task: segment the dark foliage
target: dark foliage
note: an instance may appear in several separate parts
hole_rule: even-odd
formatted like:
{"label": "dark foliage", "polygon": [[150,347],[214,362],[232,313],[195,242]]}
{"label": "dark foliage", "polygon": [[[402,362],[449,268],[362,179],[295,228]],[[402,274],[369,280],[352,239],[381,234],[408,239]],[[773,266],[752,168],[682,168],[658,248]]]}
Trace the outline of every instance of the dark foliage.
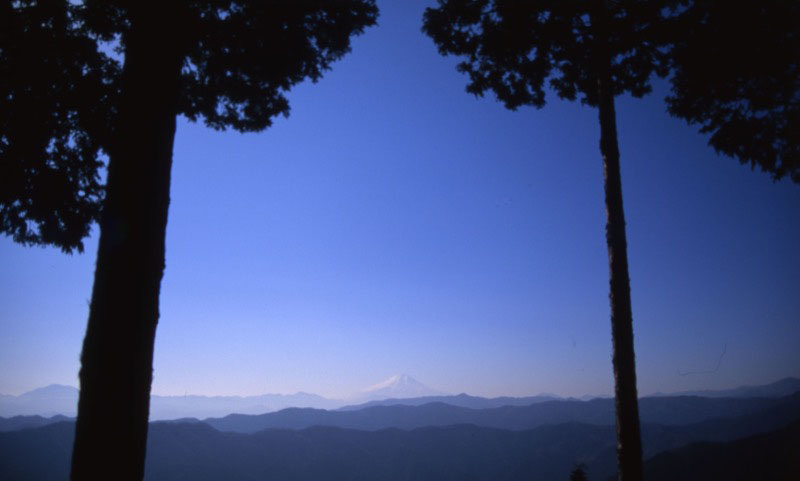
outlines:
{"label": "dark foliage", "polygon": [[97,49],[96,42],[81,32],[76,19],[78,8],[68,2],[23,0],[15,4],[4,2],[0,6],[0,230],[23,244],[53,244],[66,252],[83,251],[82,239],[88,235],[91,223],[98,220],[103,193],[100,181],[101,149],[109,137],[108,127],[110,100],[115,93],[114,83],[119,73],[118,64]]}
{"label": "dark foliage", "polygon": [[585,465],[579,463],[570,473],[569,481],[589,481],[586,474]]}
{"label": "dark foliage", "polygon": [[[442,55],[456,55],[464,58],[457,68],[469,76],[468,92],[481,96],[489,89],[511,110],[527,104],[541,108],[545,103],[545,88],[549,86],[562,98],[581,101],[593,106],[598,106],[598,49],[596,25],[592,25],[591,17],[603,2],[544,0],[525,2],[510,0],[441,0],[438,8],[425,10],[423,31],[432,38]],[[669,62],[662,47],[668,39],[663,16],[675,2],[665,1],[608,1],[608,48],[612,53],[611,74],[613,95],[628,93],[640,97],[650,92],[650,80],[653,73],[663,76],[667,75]]]}
{"label": "dark foliage", "polygon": [[432,38],[443,55],[457,55],[463,59],[456,68],[469,76],[468,92],[481,96],[489,89],[511,110],[527,104],[539,108],[545,104],[545,88],[550,87],[562,98],[582,102],[598,108],[600,127],[600,148],[605,176],[606,234],[609,260],[611,317],[620,474],[620,481],[637,481],[641,479],[641,452],[626,237],[614,103],[614,97],[626,92],[638,98],[651,91],[650,80],[654,73],[664,77],[669,69],[668,45],[671,30],[668,17],[680,2],[668,0],[650,1],[623,0],[617,1],[595,0],[577,1],[543,0],[524,2],[512,0],[439,0],[437,8],[428,8],[424,15],[423,31]]}
{"label": "dark foliage", "polygon": [[[48,1],[24,0],[2,4],[3,36],[0,41],[0,55],[10,80],[2,86],[3,131],[0,161],[9,174],[0,202],[1,230],[21,242],[59,245],[64,250],[80,249],[92,221],[99,220],[100,236],[89,319],[81,357],[81,384],[72,471],[72,479],[100,479],[115,469],[122,479],[140,480],[143,476],[155,332],[158,320],[160,285],[165,265],[164,247],[169,204],[172,152],[177,114],[217,127],[256,132],[270,125],[272,116],[289,113],[284,92],[307,77],[314,81],[336,60],[349,51],[350,36],[375,23],[377,11],[373,0],[234,1],[220,0],[128,1],[124,0]],[[100,152],[108,155],[107,185],[99,186]],[[122,67],[102,51],[113,47],[124,61]]]}
{"label": "dark foliage", "polygon": [[[281,0],[248,1],[244,0],[190,0],[185,3],[179,26],[184,60],[181,75],[177,112],[193,120],[203,119],[208,126],[219,130],[230,128],[245,132],[262,130],[270,126],[273,116],[289,114],[289,104],[284,94],[294,85],[307,79],[318,80],[331,64],[350,50],[350,37],[376,22],[377,8],[372,0],[305,0],[289,2]],[[109,40],[120,37],[124,46],[131,24],[125,1],[87,0],[82,15],[87,29],[93,34]]]}
{"label": "dark foliage", "polygon": [[666,76],[674,68],[673,95],[668,101],[671,113],[701,125],[701,131],[712,134],[710,143],[719,151],[771,172],[776,180],[787,174],[800,181],[798,142],[800,135],[800,104],[798,66],[800,40],[797,35],[800,3],[791,1],[746,2],[667,0],[647,1],[625,0],[594,0],[576,1],[542,0],[524,2],[512,0],[439,0],[438,7],[425,10],[423,31],[433,39],[441,54],[461,57],[457,69],[469,76],[467,91],[478,96],[489,90],[511,110],[524,105],[543,107],[548,86],[561,97],[599,107],[600,145],[605,175],[606,231],[609,258],[611,315],[620,472],[620,480],[638,480],[642,478],[630,292],[614,97],[627,92],[637,98],[649,92],[652,75]]}
{"label": "dark foliage", "polygon": [[776,180],[786,177],[800,183],[800,36],[797,29],[800,24],[800,2],[792,0],[766,0],[754,2],[734,2],[723,0],[694,0],[676,21],[679,30],[673,51],[672,95],[667,99],[670,113],[700,126],[703,133],[710,134],[709,144],[719,152],[736,158],[743,164],[758,166]]}
{"label": "dark foliage", "polygon": [[[81,251],[92,222],[98,221],[104,192],[100,178],[103,154],[109,154],[122,67],[108,54],[113,44],[122,55],[131,24],[125,1],[88,0],[84,2],[22,0],[0,4],[0,225],[0,230],[22,244],[56,245],[66,252]],[[308,78],[316,81],[331,64],[349,50],[349,37],[375,22],[377,10],[372,0],[324,1],[258,1],[209,0],[188,2],[180,26],[185,52],[178,112],[193,120],[202,119],[214,129],[233,128],[242,131],[259,131],[269,126],[275,115],[288,115],[289,105],[284,94],[290,87]]]}

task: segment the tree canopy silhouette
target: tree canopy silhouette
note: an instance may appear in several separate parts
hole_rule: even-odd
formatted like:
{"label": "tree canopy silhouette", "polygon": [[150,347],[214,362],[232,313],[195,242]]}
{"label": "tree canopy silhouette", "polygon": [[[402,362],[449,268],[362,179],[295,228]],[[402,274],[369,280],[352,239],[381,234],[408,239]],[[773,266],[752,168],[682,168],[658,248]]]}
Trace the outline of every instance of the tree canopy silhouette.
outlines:
{"label": "tree canopy silhouette", "polygon": [[562,98],[581,102],[598,108],[601,133],[600,146],[605,176],[606,231],[610,273],[610,294],[620,479],[626,481],[642,480],[642,464],[625,225],[621,186],[614,97],[626,92],[638,98],[650,92],[653,73],[664,77],[668,72],[666,16],[675,2],[665,1],[579,1],[543,0],[524,2],[509,0],[439,0],[437,8],[428,8],[424,15],[423,31],[432,38],[443,55],[457,55],[463,58],[456,68],[469,76],[468,92],[479,96],[490,90],[511,110],[527,105],[539,108],[545,104],[545,89],[549,87]]}
{"label": "tree canopy silhouette", "polygon": [[672,93],[667,100],[670,113],[700,126],[703,133],[710,134],[709,144],[719,152],[736,158],[743,164],[758,166],[776,180],[786,177],[800,183],[800,37],[797,33],[800,22],[800,2],[789,0],[766,0],[755,2],[733,2],[722,0],[694,0],[675,21],[682,34],[676,36],[672,51],[674,74],[671,79]]}
{"label": "tree canopy silhouette", "polygon": [[[81,250],[92,221],[99,221],[100,235],[90,312],[81,358],[81,386],[72,469],[72,479],[139,479],[143,477],[155,332],[158,319],[158,299],[165,262],[164,245],[176,117],[180,114],[216,129],[258,131],[268,127],[275,115],[288,115],[289,105],[284,92],[305,79],[315,80],[350,49],[350,37],[375,23],[378,11],[373,0],[251,0],[172,0],[167,2],[110,0],[52,1],[21,0],[0,5],[0,153],[3,174],[0,219],[1,230],[23,244],[53,244],[66,251]],[[99,172],[104,154],[108,159],[106,184],[102,185]]]}
{"label": "tree canopy silhouette", "polygon": [[103,192],[99,174],[101,149],[109,141],[108,128],[109,99],[114,93],[113,81],[120,75],[118,65],[97,49],[96,42],[74,27],[75,7],[65,2],[35,2],[27,1],[15,8],[11,1],[0,4],[0,160],[0,230],[23,244],[53,244],[66,252],[83,251],[82,239],[88,235],[91,223],[98,220]]}
{"label": "tree canopy silhouette", "polygon": [[573,469],[570,474],[569,481],[588,481],[588,476],[587,478],[586,472],[585,465],[578,463]]}

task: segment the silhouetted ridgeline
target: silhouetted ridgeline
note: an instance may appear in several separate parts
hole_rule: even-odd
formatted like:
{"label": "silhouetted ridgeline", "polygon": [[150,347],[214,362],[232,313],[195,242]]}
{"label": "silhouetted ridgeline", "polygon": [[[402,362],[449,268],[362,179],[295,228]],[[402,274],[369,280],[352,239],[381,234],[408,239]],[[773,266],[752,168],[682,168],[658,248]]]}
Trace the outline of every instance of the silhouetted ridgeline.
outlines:
{"label": "silhouetted ridgeline", "polygon": [[[430,428],[407,431],[394,429],[368,432],[328,427],[317,427],[304,430],[268,430],[253,434],[223,433],[201,423],[190,424],[154,423],[150,428],[145,479],[151,481],[182,479],[201,480],[248,480],[252,479],[385,481],[414,479],[419,481],[503,479],[508,480],[561,479],[571,466],[575,455],[593,458],[599,453],[613,466],[614,431],[611,427],[578,425],[548,426],[535,431],[506,431],[465,425]],[[63,448],[73,439],[74,423],[58,423],[41,428],[0,434],[0,480],[17,481],[68,478],[69,452]]]}
{"label": "silhouetted ridgeline", "polygon": [[[410,430],[388,429],[365,431],[319,426],[301,430],[271,429],[251,434],[221,432],[204,423],[159,422],[151,424],[145,479],[153,481],[181,479],[202,480],[272,479],[291,480],[416,480],[420,481],[497,479],[514,480],[564,480],[576,461],[586,463],[590,479],[603,479],[614,474],[616,467],[614,426],[577,423],[549,424],[533,429],[512,431],[463,424]],[[710,419],[686,425],[643,424],[643,441],[646,457],[702,440],[726,441],[782,428],[800,419],[800,397],[800,392],[762,410],[735,417]],[[0,434],[0,480],[67,479],[74,423],[61,422],[47,426]]]}
{"label": "silhouetted ridgeline", "polygon": [[[391,406],[375,406],[352,411],[330,411],[310,409],[287,409],[273,413],[252,416],[235,414],[221,418],[203,420],[220,431],[251,433],[269,428],[300,429],[321,425],[362,430],[377,430],[387,428],[412,429],[429,426],[443,426],[457,424],[474,424],[480,426],[512,430],[531,429],[542,425],[572,422],[606,425],[614,425],[614,399],[595,399],[588,401],[564,400],[543,402],[526,406],[507,406],[490,409],[470,409],[442,403],[433,403],[420,406],[395,405]],[[640,399],[641,419],[643,423],[674,425],[694,423],[713,418],[736,416],[759,411],[785,402],[787,398],[744,398],[655,397]]]}
{"label": "silhouetted ridgeline", "polygon": [[65,416],[58,415],[50,417],[37,416],[16,416],[8,418],[0,417],[0,432],[13,431],[24,429],[39,427],[63,421],[74,421],[74,418],[69,418]]}
{"label": "silhouetted ridgeline", "polygon": [[[795,422],[782,429],[725,443],[700,442],[656,455],[645,464],[645,478],[649,481],[706,481],[710,480],[743,481],[768,480],[773,481],[800,481],[800,422]],[[616,477],[611,477],[606,481],[616,481]]]}
{"label": "silhouetted ridgeline", "polygon": [[782,397],[790,395],[800,391],[800,379],[792,377],[787,377],[771,383],[763,385],[747,386],[740,386],[732,389],[716,390],[704,390],[686,391],[666,394],[662,393],[656,394],[653,396],[690,396],[713,397],[733,397],[737,398],[752,397]]}
{"label": "silhouetted ridgeline", "polygon": [[[488,398],[473,396],[464,393],[456,395],[426,396],[422,397],[406,398],[400,399],[396,398],[392,398],[381,400],[375,400],[360,404],[343,406],[338,410],[351,411],[376,406],[404,405],[415,406],[432,403],[443,403],[451,405],[473,409],[484,409],[501,407],[506,406],[525,406],[542,402],[560,400],[559,396],[549,395],[545,395],[522,397],[502,397]],[[796,390],[800,392],[800,387]]]}
{"label": "silhouetted ridgeline", "polygon": [[[550,395],[523,397],[507,397],[485,398],[465,394],[394,398],[370,401],[362,404],[343,406],[344,401],[326,398],[313,394],[300,392],[288,395],[270,394],[251,396],[202,396],[196,395],[174,396],[151,396],[150,421],[192,417],[200,419],[214,417],[222,417],[232,413],[243,414],[262,414],[292,407],[350,411],[376,406],[402,405],[415,406],[437,402],[473,409],[486,409],[507,406],[523,406],[555,400],[576,401],[575,399],[563,399]],[[37,415],[46,417],[60,414],[75,417],[79,391],[73,386],[51,385],[36,389],[17,396],[0,394],[0,417],[25,416]],[[655,395],[671,397],[682,396],[723,397],[741,398],[746,397],[783,397],[800,391],[800,378],[786,378],[769,384],[756,386],[743,386],[733,389],[718,391],[700,391]]]}
{"label": "silhouetted ridgeline", "polygon": [[[358,409],[354,407],[344,411],[330,411],[315,409],[292,408],[262,415],[230,415],[223,418],[211,418],[203,421],[221,431],[250,433],[269,428],[298,429],[321,425],[363,430],[375,430],[387,428],[411,429],[429,426],[442,426],[456,424],[470,424],[501,429],[518,430],[529,429],[546,424],[573,422],[607,425],[614,425],[612,399],[596,399],[589,401],[566,400],[541,402],[527,406],[507,406],[489,409],[470,409],[442,403],[431,403],[418,406],[410,405],[375,406]],[[781,405],[785,399],[718,399],[691,397],[642,398],[642,418],[644,422],[667,425],[686,424],[712,418],[752,413],[765,408]],[[17,416],[9,418],[0,418],[0,431],[8,431],[51,424],[68,418],[57,416],[50,418],[38,416]],[[178,418],[179,422],[200,422],[195,418]],[[421,398],[404,400],[415,404]]]}

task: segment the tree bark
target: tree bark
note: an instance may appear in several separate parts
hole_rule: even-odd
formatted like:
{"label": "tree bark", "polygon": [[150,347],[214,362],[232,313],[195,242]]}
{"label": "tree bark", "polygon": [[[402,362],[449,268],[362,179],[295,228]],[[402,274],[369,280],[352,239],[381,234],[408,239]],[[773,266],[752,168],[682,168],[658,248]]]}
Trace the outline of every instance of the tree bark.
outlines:
{"label": "tree bark", "polygon": [[80,394],[71,473],[72,480],[118,479],[139,481],[143,478],[148,422],[154,340],[159,314],[159,291],[165,265],[165,241],[173,144],[176,126],[176,106],[182,58],[176,35],[177,1],[166,2],[157,8],[149,1],[131,2],[129,14],[131,26],[124,39],[125,55],[114,146],[110,149],[106,193],[100,225],[100,236],[89,318],[81,357]]}
{"label": "tree bark", "polygon": [[611,73],[611,58],[608,45],[607,12],[603,1],[595,19],[597,23],[596,40],[598,47],[598,105],[600,128],[600,148],[603,161],[605,200],[607,218],[606,233],[610,274],[610,297],[617,434],[617,455],[620,481],[642,481],[643,477],[641,440],[636,379],[634,347],[626,233],[622,193],[613,87]]}

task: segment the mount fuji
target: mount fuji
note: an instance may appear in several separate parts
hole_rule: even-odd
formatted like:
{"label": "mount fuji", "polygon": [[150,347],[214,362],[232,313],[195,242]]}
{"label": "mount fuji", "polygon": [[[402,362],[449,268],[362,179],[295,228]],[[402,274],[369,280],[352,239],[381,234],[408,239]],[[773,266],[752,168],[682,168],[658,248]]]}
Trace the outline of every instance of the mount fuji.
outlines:
{"label": "mount fuji", "polygon": [[364,401],[386,399],[391,398],[395,399],[410,398],[441,395],[442,393],[429,387],[406,374],[397,374],[379,383],[364,389],[359,392],[354,396],[357,400]]}

